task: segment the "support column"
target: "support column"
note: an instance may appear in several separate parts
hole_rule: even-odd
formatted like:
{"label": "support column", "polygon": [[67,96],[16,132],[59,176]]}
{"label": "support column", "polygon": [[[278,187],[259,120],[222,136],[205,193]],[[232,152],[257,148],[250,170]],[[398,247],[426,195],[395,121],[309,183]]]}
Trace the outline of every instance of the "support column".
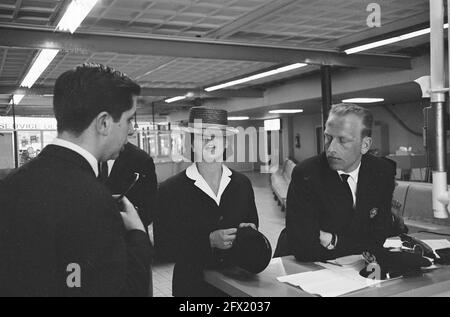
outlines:
{"label": "support column", "polygon": [[19,166],[18,155],[18,138],[16,124],[15,106],[14,95],[11,99],[12,101],[12,106],[13,124],[13,135],[14,153],[14,158],[15,166],[16,170]]}
{"label": "support column", "polygon": [[331,107],[332,101],[331,70],[331,66],[327,65],[323,65],[322,67],[321,65],[321,79],[322,101],[322,106],[321,110],[322,118],[322,131],[325,131],[325,123],[328,117],[328,114]]}
{"label": "support column", "polygon": [[444,120],[445,110],[444,75],[444,33],[443,29],[444,19],[444,7],[443,0],[430,0],[430,24],[431,28],[430,37],[430,64],[431,86],[431,105],[433,109],[435,125],[435,158],[432,162],[433,194],[433,209],[434,217],[439,218],[448,218],[446,207],[441,198],[447,194],[446,152],[446,146]]}

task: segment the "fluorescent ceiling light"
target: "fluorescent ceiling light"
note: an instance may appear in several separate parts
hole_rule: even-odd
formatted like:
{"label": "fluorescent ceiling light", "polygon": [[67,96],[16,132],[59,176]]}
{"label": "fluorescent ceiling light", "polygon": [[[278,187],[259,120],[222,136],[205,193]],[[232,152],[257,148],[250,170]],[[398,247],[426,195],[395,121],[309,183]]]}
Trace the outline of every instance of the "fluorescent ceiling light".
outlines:
{"label": "fluorescent ceiling light", "polygon": [[267,131],[275,131],[280,130],[280,126],[281,126],[279,117],[278,119],[274,119],[264,120],[264,130]]}
{"label": "fluorescent ceiling light", "polygon": [[[409,39],[430,33],[430,28],[420,30],[409,33],[394,37],[378,41],[355,47],[345,50],[346,55],[347,54],[351,54],[363,51],[382,46]],[[444,28],[448,28],[448,23],[444,24]]]}
{"label": "fluorescent ceiling light", "polygon": [[14,101],[14,105],[16,105],[23,99],[25,95],[21,94],[17,94],[17,96],[15,93],[9,103],[10,104],[12,104]]}
{"label": "fluorescent ceiling light", "polygon": [[40,76],[52,61],[57,54],[58,54],[59,50],[55,49],[44,49],[39,52],[37,57],[27,74],[23,80],[20,86],[23,87],[31,88],[35,82]]}
{"label": "fluorescent ceiling light", "polygon": [[303,111],[303,109],[280,109],[276,110],[270,110],[269,113],[274,114],[289,114],[302,113]]}
{"label": "fluorescent ceiling light", "polygon": [[73,34],[79,26],[95,5],[98,0],[73,0],[68,7],[63,16],[57,25],[57,29],[61,31],[68,31]]}
{"label": "fluorescent ceiling light", "polygon": [[266,77],[285,72],[289,71],[306,66],[308,65],[304,63],[295,63],[297,64],[293,64],[283,67],[269,71],[243,78],[218,85],[205,88],[205,91],[209,92],[240,84],[255,80]]}
{"label": "fluorescent ceiling light", "polygon": [[186,96],[179,96],[171,98],[165,100],[166,103],[170,103],[181,100],[186,99]]}
{"label": "fluorescent ceiling light", "polygon": [[351,99],[346,99],[342,100],[342,102],[347,103],[372,103],[381,102],[385,100],[382,98],[349,98]]}
{"label": "fluorescent ceiling light", "polygon": [[227,120],[232,121],[240,121],[247,120],[250,118],[247,116],[232,116],[227,118],[229,119]]}

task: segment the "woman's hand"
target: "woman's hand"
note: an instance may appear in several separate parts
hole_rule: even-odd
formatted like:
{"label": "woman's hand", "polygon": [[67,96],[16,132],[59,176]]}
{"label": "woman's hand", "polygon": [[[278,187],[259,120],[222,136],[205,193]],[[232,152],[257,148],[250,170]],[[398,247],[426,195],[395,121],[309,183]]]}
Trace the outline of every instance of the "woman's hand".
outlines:
{"label": "woman's hand", "polygon": [[211,247],[225,250],[231,248],[236,237],[236,233],[237,229],[235,228],[231,228],[229,229],[221,229],[211,232],[209,236],[210,240],[210,243]]}

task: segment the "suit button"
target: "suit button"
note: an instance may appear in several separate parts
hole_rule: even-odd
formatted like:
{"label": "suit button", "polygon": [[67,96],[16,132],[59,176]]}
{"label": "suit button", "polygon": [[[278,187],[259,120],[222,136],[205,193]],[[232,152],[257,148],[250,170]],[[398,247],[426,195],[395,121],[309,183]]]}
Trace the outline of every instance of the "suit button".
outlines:
{"label": "suit button", "polygon": [[223,221],[223,216],[220,216],[219,221]]}

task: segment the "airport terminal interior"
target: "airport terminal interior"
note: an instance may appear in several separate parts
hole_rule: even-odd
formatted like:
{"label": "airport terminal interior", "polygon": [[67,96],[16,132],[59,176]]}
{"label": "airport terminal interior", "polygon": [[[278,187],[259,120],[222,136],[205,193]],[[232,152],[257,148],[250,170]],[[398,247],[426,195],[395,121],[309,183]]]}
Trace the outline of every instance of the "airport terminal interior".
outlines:
{"label": "airport terminal interior", "polygon": [[[371,155],[388,158],[396,163],[396,186],[392,206],[403,218],[411,233],[425,230],[450,234],[450,220],[434,216],[432,181],[438,155],[447,157],[450,150],[448,134],[448,46],[447,1],[435,0],[90,0],[0,0],[0,179],[15,169],[34,159],[57,135],[53,107],[53,86],[58,76],[82,63],[101,63],[122,71],[139,83],[142,88],[133,122],[135,133],[129,140],[154,158],[158,184],[191,165],[188,139],[180,127],[186,124],[190,107],[199,106],[228,110],[228,123],[240,130],[233,140],[233,151],[226,165],[248,176],[252,183],[260,222],[260,230],[269,240],[274,251],[281,230],[285,227],[286,201],[292,171],[295,165],[323,151],[323,125],[331,105],[344,102],[352,103],[368,108],[374,116]],[[153,296],[172,297],[172,264],[155,259],[153,265]],[[419,285],[416,293],[408,289],[403,295],[449,295],[450,285],[437,278],[438,290]],[[444,127],[441,132],[435,119],[438,111],[433,103],[433,93],[446,95]],[[83,15],[64,24],[64,14],[77,2]],[[441,155],[436,151],[436,135],[440,135],[444,145]],[[445,77],[438,86],[432,77]]]}

